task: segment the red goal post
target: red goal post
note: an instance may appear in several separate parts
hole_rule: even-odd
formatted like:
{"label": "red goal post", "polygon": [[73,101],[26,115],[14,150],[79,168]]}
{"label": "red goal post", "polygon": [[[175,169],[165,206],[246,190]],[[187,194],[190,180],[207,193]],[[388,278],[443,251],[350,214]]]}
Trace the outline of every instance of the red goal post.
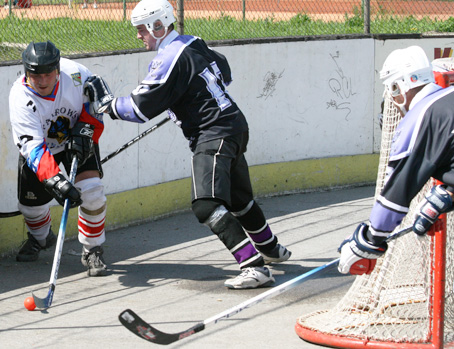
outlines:
{"label": "red goal post", "polygon": [[[454,212],[442,215],[426,236],[421,238],[411,233],[391,242],[384,257],[379,259],[372,274],[357,276],[351,287],[340,301],[332,309],[320,311],[301,316],[297,319],[295,330],[299,337],[309,342],[332,347],[353,349],[360,348],[413,349],[454,347]],[[383,186],[393,133],[401,118],[400,114],[390,99],[386,98],[383,116],[382,137],[376,189],[377,196]],[[409,212],[398,229],[411,224],[417,204],[432,187],[434,182],[430,180],[413,200]],[[444,87],[454,82],[454,73],[438,73],[437,83]]]}

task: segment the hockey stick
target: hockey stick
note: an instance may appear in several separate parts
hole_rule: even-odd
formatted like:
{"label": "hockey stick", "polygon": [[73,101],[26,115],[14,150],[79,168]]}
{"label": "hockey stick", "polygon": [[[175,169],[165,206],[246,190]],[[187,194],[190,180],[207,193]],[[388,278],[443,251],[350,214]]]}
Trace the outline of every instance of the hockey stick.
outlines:
{"label": "hockey stick", "polygon": [[108,155],[101,160],[101,164],[103,164],[126,149],[130,146],[138,141],[161,126],[166,123],[170,120],[169,118],[165,118],[159,122],[136,137],[132,139],[114,152]]}
{"label": "hockey stick", "polygon": [[[35,304],[37,308],[44,309],[49,308],[51,305],[55,289],[62,252],[65,235],[68,216],[69,213],[70,203],[69,199],[66,199],[64,203],[63,212],[60,225],[57,241],[49,285],[49,289],[46,298],[40,298],[36,296],[32,293]],[[74,156],[72,162],[70,173],[70,182],[74,183],[76,175],[77,169],[78,161],[76,156]]]}
{"label": "hockey stick", "polygon": [[340,259],[338,258],[299,276],[271,289],[216,315],[196,324],[190,328],[184,331],[176,333],[164,333],[151,326],[142,319],[130,309],[124,310],[119,316],[120,322],[129,330],[138,336],[150,342],[161,344],[169,344],[187,337],[203,330],[210,324],[217,324],[220,320],[229,318],[248,308],[265,300],[271,298],[287,291],[309,278],[311,276],[337,263]]}
{"label": "hockey stick", "polygon": [[[248,308],[261,302],[283,293],[291,289],[306,280],[311,276],[324,270],[338,263],[341,258],[338,258],[327,263],[273,288],[216,315],[196,324],[188,329],[177,333],[168,333],[162,332],[151,326],[130,309],[127,309],[120,313],[119,319],[123,326],[139,337],[153,343],[165,345],[169,344],[190,336],[203,330],[210,324],[217,324],[220,320],[229,318]],[[412,226],[402,229],[392,234],[387,238],[387,242],[398,238],[406,234],[412,230]]]}
{"label": "hockey stick", "polygon": [[[103,164],[120,153],[139,140],[155,130],[170,120],[169,118],[165,118],[145,131],[122,146],[115,151],[105,157],[101,160],[101,164]],[[21,211],[14,211],[12,212],[0,212],[0,218],[7,218],[16,216],[21,215]]]}

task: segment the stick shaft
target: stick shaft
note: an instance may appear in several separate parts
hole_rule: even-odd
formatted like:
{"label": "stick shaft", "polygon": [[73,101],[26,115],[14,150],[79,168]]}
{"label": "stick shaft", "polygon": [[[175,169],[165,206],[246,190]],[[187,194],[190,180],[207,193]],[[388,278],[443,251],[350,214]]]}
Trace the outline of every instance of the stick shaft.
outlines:
{"label": "stick shaft", "polygon": [[258,295],[216,315],[207,319],[203,322],[205,326],[209,325],[211,323],[215,324],[221,320],[229,318],[234,315],[242,311],[267,299],[269,299],[285,292],[291,289],[307,279],[311,276],[321,271],[326,269],[335,264],[339,263],[339,258],[338,258],[319,267],[313,269],[309,271],[280,285],[274,287],[269,290]]}
{"label": "stick shaft", "polygon": [[[36,296],[32,293],[35,303],[38,308],[49,308],[51,305],[56,285],[61,258],[66,229],[70,206],[70,202],[67,198],[64,203],[63,211],[61,220],[53,262],[52,269],[50,277],[48,294],[47,294],[46,298],[40,298]],[[78,161],[76,156],[74,156],[72,161],[69,179],[73,185],[77,171]]]}
{"label": "stick shaft", "polygon": [[169,118],[165,118],[145,131],[128,142],[119,148],[115,151],[103,158],[101,161],[102,164],[114,157],[126,149],[130,146],[138,141],[161,126],[166,123],[170,120]]}

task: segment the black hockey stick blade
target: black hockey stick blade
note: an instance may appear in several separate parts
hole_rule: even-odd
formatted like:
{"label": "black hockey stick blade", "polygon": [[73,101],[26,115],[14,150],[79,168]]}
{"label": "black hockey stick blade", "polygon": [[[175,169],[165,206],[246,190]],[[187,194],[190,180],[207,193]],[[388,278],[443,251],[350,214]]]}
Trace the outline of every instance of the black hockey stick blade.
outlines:
{"label": "black hockey stick blade", "polygon": [[194,326],[184,331],[176,333],[171,333],[171,334],[162,332],[151,326],[130,309],[126,309],[119,315],[119,319],[122,324],[133,333],[142,338],[150,342],[158,344],[167,345],[189,336],[195,333],[202,331],[205,327],[203,322],[198,323]]}

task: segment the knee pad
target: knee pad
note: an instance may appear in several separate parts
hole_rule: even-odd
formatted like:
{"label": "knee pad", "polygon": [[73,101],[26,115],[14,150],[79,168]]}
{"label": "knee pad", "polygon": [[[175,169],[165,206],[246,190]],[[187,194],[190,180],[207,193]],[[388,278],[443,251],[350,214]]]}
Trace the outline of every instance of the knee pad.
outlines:
{"label": "knee pad", "polygon": [[81,198],[83,202],[81,208],[87,211],[92,215],[100,214],[106,207],[106,197],[104,194],[104,187],[100,178],[96,177],[80,180],[75,185],[81,192]]}
{"label": "knee pad", "polygon": [[31,219],[47,215],[49,210],[49,206],[48,204],[37,206],[26,206],[19,203],[18,208],[25,218]]}
{"label": "knee pad", "polygon": [[223,205],[219,202],[214,200],[208,199],[198,199],[192,203],[192,210],[200,223],[204,224],[208,219],[213,212],[214,211],[215,211],[217,207]]}

